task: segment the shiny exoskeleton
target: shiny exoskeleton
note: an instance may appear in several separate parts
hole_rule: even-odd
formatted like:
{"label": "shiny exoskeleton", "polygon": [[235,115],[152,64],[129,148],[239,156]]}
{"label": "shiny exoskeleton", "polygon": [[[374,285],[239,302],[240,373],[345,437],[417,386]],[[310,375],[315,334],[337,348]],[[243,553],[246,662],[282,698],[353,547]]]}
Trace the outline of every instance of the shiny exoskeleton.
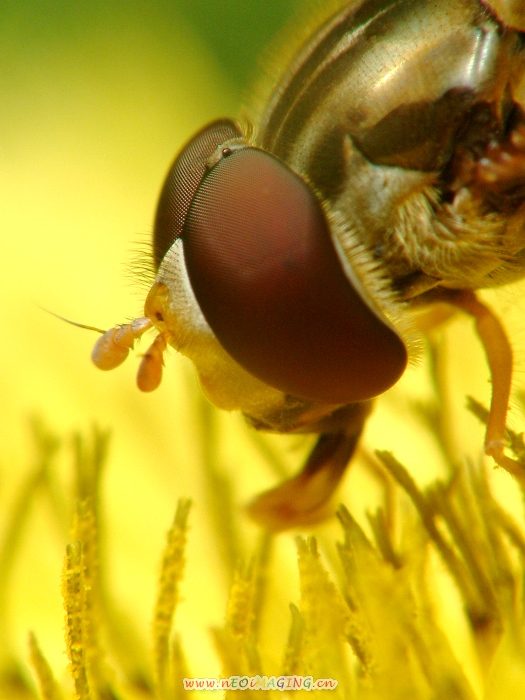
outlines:
{"label": "shiny exoskeleton", "polygon": [[145,318],[107,331],[94,350],[94,363],[107,370],[122,362],[135,339],[153,325],[159,334],[142,362],[138,380],[140,389],[153,390],[160,382],[163,350],[169,344],[193,360],[205,395],[220,408],[242,411],[254,428],[285,433],[312,432],[321,435],[301,474],[255,500],[251,514],[276,529],[319,519],[354,450],[374,398],[396,384],[418,342],[412,311],[442,301],[472,314],[486,351],[493,381],[493,395],[485,449],[501,463],[513,361],[506,335],[496,317],[476,297],[473,291],[525,277],[525,11],[521,2],[466,0],[360,0],[342,4],[299,49],[288,68],[278,78],[262,112],[247,125],[225,118],[206,126],[184,147],[168,173],[157,209],[153,246],[156,277],[145,304]]}

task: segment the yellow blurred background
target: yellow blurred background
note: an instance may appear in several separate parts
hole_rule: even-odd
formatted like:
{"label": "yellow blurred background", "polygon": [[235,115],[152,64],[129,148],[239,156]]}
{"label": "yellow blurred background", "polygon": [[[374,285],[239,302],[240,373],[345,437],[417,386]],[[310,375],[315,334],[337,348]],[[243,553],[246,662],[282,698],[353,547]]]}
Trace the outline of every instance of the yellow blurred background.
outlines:
{"label": "yellow blurred background", "polygon": [[[0,11],[0,234],[1,238],[0,507],[0,538],[28,474],[35,468],[36,452],[30,424],[35,416],[65,440],[56,478],[66,493],[71,481],[70,436],[75,429],[88,432],[93,424],[112,430],[110,456],[103,480],[103,511],[113,595],[123,611],[131,611],[141,637],[148,640],[160,552],[179,497],[190,497],[194,501],[184,600],[176,619],[195,675],[214,676],[220,671],[206,630],[222,621],[228,581],[220,562],[221,546],[212,517],[207,517],[202,458],[202,407],[191,368],[172,351],[167,358],[162,386],[151,395],[140,394],[135,385],[136,353],[120,368],[107,374],[95,369],[89,358],[96,334],[69,326],[43,311],[41,307],[82,323],[107,328],[141,314],[146,287],[133,277],[133,262],[149,240],[156,200],[165,172],[178,147],[203,123],[218,116],[238,114],[244,92],[257,72],[257,58],[263,46],[301,3],[278,0],[174,2],[3,2]],[[60,579],[67,532],[60,528],[48,498],[35,498],[13,568],[9,572],[9,613],[0,625],[7,656],[27,659],[27,630],[33,630],[59,678],[66,671]],[[428,363],[423,359],[378,406],[365,435],[365,448],[392,449],[423,483],[442,473],[442,460],[431,433],[413,415],[413,402],[430,397]],[[466,392],[488,403],[488,372],[468,319],[453,322],[447,332],[451,422],[456,426],[457,453],[479,460],[484,431],[464,409]],[[221,465],[231,476],[247,553],[258,532],[241,514],[242,504],[278,479],[238,416],[213,416]],[[274,607],[283,617],[297,592],[293,535],[279,536]],[[365,470],[355,470],[346,480],[341,497],[359,518],[374,500],[374,492]],[[518,348],[523,337],[521,294],[514,288],[495,295]],[[298,466],[306,448],[295,439],[274,438],[265,443],[290,468]],[[339,532],[331,523],[316,529],[320,539]],[[523,363],[518,362],[518,383],[523,381]],[[502,491],[509,479],[501,474]]]}
{"label": "yellow blurred background", "polygon": [[[0,8],[0,128],[1,344],[0,403],[0,543],[25,480],[35,467],[36,450],[30,425],[35,416],[65,440],[57,481],[66,493],[72,482],[70,434],[77,429],[88,433],[93,424],[112,430],[109,464],[104,477],[104,507],[113,591],[123,611],[133,610],[143,638],[148,640],[160,554],[179,497],[193,497],[192,549],[196,554],[188,566],[188,605],[181,610],[181,625],[186,614],[195,633],[187,638],[188,653],[195,659],[205,658],[201,649],[209,647],[207,627],[223,618],[228,579],[208,576],[219,563],[213,525],[202,516],[204,504],[199,425],[195,423],[197,387],[191,368],[171,351],[162,386],[152,395],[140,394],[135,385],[136,355],[111,374],[98,371],[89,360],[96,334],[69,326],[43,311],[41,307],[83,323],[107,328],[141,314],[145,295],[144,283],[134,279],[134,264],[149,244],[156,201],[165,173],[178,148],[205,122],[218,116],[238,114],[243,94],[257,71],[258,54],[298,2],[224,2],[59,2],[4,2]],[[60,530],[48,498],[34,498],[13,569],[8,574],[9,611],[0,628],[9,653],[27,660],[27,632],[33,629],[59,677],[66,665],[60,580],[67,531]],[[238,464],[239,504],[253,493],[245,465]],[[197,665],[195,671],[206,676],[219,669]],[[242,421],[228,417],[235,430]]]}

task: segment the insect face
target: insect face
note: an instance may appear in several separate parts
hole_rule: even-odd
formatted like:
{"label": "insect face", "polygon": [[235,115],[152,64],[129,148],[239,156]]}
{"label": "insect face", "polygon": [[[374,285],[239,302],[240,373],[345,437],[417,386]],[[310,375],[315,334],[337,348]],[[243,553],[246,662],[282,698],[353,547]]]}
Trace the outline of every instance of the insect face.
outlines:
{"label": "insect face", "polygon": [[163,350],[169,344],[193,360],[205,394],[220,408],[242,411],[253,427],[285,433],[314,432],[321,436],[302,473],[255,501],[251,513],[273,528],[310,522],[320,517],[355,448],[373,398],[388,390],[402,376],[414,344],[413,311],[444,301],[472,315],[487,354],[493,380],[493,398],[485,450],[503,461],[504,432],[512,369],[511,349],[498,319],[475,297],[474,290],[525,276],[525,116],[520,101],[525,81],[525,51],[521,32],[507,24],[498,6],[473,0],[423,0],[374,2],[362,0],[342,5],[299,50],[289,70],[282,75],[253,129],[224,118],[205,127],[186,144],[169,171],[158,203],[153,244],[156,279],[146,301],[144,318],[109,332],[98,342],[94,362],[105,370],[122,361],[134,339],[154,325],[159,335],[142,361],[138,387],[152,391],[160,382]]}

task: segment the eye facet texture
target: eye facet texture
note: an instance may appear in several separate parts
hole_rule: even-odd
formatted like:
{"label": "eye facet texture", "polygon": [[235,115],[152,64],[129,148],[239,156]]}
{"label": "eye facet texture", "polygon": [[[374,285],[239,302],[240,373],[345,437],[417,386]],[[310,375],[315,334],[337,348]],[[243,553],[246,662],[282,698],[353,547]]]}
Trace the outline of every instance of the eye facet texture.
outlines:
{"label": "eye facet texture", "polygon": [[278,159],[256,148],[243,148],[224,158],[205,176],[192,201],[182,235],[188,274],[199,305],[219,341],[235,360],[251,373],[269,385],[291,395],[319,402],[341,404],[365,400],[384,392],[397,381],[405,369],[407,358],[406,348],[395,332],[370,310],[346,278],[333,245],[324,210],[310,187]]}
{"label": "eye facet texture", "polygon": [[163,186],[157,208],[154,229],[153,243],[155,270],[159,268],[163,258],[175,240],[180,236],[191,202],[200,183],[206,171],[206,161],[222,143],[241,136],[240,130],[232,120],[222,119],[214,122],[205,127],[192,138],[177,157],[170,170]]}

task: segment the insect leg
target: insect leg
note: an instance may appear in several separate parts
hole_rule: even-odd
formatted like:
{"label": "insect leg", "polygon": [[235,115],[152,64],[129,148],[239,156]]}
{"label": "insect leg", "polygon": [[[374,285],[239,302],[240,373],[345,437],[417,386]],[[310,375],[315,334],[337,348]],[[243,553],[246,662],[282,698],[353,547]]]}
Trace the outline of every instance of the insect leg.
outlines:
{"label": "insect leg", "polygon": [[450,295],[449,302],[475,318],[477,333],[484,347],[492,379],[492,396],[485,440],[485,454],[493,456],[497,463],[503,456],[505,440],[506,416],[509,402],[511,386],[513,361],[512,350],[504,328],[497,317],[486,305],[479,301],[474,292],[468,291],[463,291],[456,294]]}
{"label": "insect leg", "polygon": [[370,413],[372,402],[368,401],[343,407],[321,421],[319,427],[323,429],[313,449],[300,473],[276,487],[258,496],[247,508],[250,516],[270,529],[276,531],[309,525],[325,518],[329,512],[330,500],[355,450],[366,419]]}

